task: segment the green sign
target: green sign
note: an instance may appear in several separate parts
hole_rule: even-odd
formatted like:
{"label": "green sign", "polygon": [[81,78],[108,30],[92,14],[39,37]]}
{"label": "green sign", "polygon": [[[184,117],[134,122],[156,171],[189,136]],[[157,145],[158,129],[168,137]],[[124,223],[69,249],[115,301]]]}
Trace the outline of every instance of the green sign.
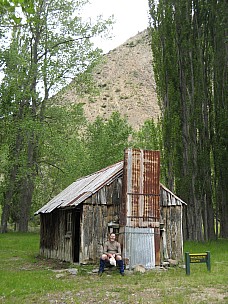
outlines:
{"label": "green sign", "polygon": [[190,263],[206,263],[208,271],[212,270],[211,269],[210,258],[210,253],[208,250],[206,253],[202,253],[190,254],[189,252],[185,252],[185,256],[186,272],[187,275],[190,275]]}

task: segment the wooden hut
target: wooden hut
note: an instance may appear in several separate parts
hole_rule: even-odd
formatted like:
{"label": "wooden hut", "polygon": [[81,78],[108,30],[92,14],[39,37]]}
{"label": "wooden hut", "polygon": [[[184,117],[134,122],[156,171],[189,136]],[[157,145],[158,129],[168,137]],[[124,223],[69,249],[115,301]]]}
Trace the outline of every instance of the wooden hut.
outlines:
{"label": "wooden hut", "polygon": [[108,231],[108,223],[118,221],[119,208],[122,194],[122,173],[123,163],[120,162],[88,176],[79,179],[66,188],[39,210],[35,213],[40,215],[40,254],[48,258],[55,258],[66,261],[84,263],[95,262],[100,255],[104,241],[107,237]]}
{"label": "wooden hut", "polygon": [[[159,182],[160,158],[158,151],[148,151],[136,149],[125,149],[124,160],[85,177],[78,179],[55,197],[34,214],[40,215],[40,254],[48,258],[56,258],[61,260],[79,263],[96,263],[102,251],[102,247],[108,236],[108,232],[113,231],[117,234],[123,249],[123,256],[131,266],[137,263],[142,264],[147,268],[152,268],[156,265],[160,265],[161,261],[168,258],[183,259],[182,210],[185,203]],[[151,254],[149,259],[143,257],[148,255],[148,249]]]}

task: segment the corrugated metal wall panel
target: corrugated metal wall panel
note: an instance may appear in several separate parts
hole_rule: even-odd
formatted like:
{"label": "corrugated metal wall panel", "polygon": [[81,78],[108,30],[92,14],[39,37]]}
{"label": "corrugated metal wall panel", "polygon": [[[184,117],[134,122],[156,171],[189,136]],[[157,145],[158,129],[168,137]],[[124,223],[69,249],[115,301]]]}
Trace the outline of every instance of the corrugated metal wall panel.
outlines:
{"label": "corrugated metal wall panel", "polygon": [[124,258],[129,260],[129,267],[131,270],[134,266],[139,265],[143,265],[146,269],[150,269],[155,267],[155,251],[154,228],[141,228],[125,227],[124,236]]}

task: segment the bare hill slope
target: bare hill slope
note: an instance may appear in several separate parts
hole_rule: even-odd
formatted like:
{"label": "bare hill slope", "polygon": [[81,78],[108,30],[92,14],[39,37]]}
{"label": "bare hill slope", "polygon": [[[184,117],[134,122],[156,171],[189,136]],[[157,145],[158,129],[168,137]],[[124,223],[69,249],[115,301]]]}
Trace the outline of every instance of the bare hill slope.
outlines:
{"label": "bare hill slope", "polygon": [[104,61],[95,68],[93,72],[93,78],[100,90],[99,96],[86,95],[81,97],[77,94],[75,89],[70,85],[61,98],[64,103],[83,103],[86,116],[92,122],[98,115],[105,118],[109,118],[112,112],[119,111],[122,115],[127,117],[130,124],[136,129],[142,125],[146,119],[152,118],[156,119],[159,115],[160,111],[155,90],[155,85],[152,67],[152,56],[149,37],[146,30],[128,40],[123,44],[104,55]]}

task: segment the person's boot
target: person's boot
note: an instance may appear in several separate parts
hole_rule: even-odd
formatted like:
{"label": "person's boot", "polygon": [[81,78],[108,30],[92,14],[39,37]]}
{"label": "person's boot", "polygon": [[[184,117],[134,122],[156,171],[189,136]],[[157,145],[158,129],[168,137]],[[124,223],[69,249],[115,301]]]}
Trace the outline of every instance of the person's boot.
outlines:
{"label": "person's boot", "polygon": [[105,260],[101,259],[100,260],[100,264],[98,274],[100,277],[104,271],[105,264]]}
{"label": "person's boot", "polygon": [[123,260],[117,260],[117,264],[118,264],[120,271],[120,273],[123,277],[124,275],[124,265]]}

